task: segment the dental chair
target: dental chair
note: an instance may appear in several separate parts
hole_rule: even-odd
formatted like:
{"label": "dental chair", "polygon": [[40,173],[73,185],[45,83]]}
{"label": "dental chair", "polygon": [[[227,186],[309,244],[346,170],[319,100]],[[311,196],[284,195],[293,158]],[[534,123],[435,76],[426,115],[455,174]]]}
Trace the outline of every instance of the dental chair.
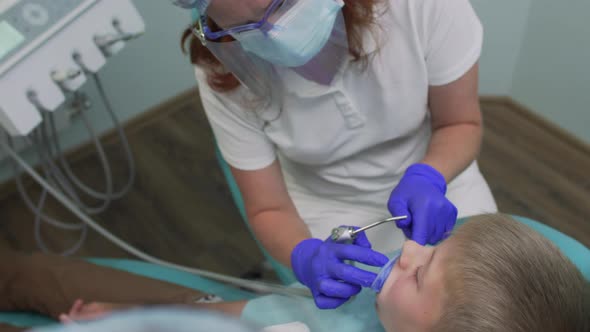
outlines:
{"label": "dental chair", "polygon": [[[140,275],[181,285],[190,288],[217,295],[228,301],[254,298],[255,294],[248,292],[184,272],[148,263],[133,260],[121,259],[102,259],[94,258],[88,260],[96,264],[122,270]],[[590,250],[574,239],[550,227],[525,217],[512,216],[517,220],[531,227],[550,240],[578,267],[586,279],[590,282]],[[56,324],[52,319],[36,314],[20,312],[16,313],[0,312],[0,323],[5,323],[13,325],[29,327]],[[459,220],[457,224],[459,225],[465,220]],[[232,193],[237,188],[232,186]]]}

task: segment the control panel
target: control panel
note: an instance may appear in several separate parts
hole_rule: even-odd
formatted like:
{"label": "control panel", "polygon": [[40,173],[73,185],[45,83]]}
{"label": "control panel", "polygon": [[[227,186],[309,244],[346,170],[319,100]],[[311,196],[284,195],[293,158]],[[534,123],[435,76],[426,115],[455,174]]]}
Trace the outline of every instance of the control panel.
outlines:
{"label": "control panel", "polygon": [[19,0],[0,0],[0,41],[0,66],[0,75],[30,52],[35,50],[42,43],[48,41],[51,36],[56,33],[97,0],[53,0],[49,1]]}
{"label": "control panel", "polygon": [[126,41],[143,32],[145,28],[142,18],[130,0],[0,0],[0,123],[11,135],[26,135],[36,127],[41,121],[40,111],[54,111],[65,101],[65,93],[77,90],[86,80],[86,73],[97,73],[104,65],[109,57],[117,53],[124,45]]}

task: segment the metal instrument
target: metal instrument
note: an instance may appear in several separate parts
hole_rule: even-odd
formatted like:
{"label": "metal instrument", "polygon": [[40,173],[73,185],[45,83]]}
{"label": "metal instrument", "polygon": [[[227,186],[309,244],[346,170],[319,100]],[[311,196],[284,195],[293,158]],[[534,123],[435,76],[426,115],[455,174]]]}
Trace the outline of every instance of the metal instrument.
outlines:
{"label": "metal instrument", "polygon": [[385,223],[400,220],[406,219],[408,217],[404,215],[405,216],[399,216],[387,218],[363,227],[358,229],[354,227],[348,226],[342,226],[332,229],[331,239],[335,242],[340,243],[352,243],[356,237],[358,233],[362,232]]}

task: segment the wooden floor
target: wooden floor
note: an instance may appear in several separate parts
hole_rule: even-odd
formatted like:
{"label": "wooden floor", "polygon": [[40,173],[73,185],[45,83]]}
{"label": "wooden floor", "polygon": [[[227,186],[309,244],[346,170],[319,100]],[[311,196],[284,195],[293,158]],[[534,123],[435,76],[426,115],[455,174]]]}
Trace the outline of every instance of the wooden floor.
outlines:
{"label": "wooden floor", "polygon": [[[238,276],[250,271],[261,263],[262,257],[234,206],[214,155],[212,136],[194,91],[182,95],[127,125],[127,133],[138,165],[137,178],[131,192],[120,200],[114,202],[109,210],[95,217],[102,225],[120,237],[152,255],[178,263]],[[486,129],[480,164],[481,169],[491,186],[501,211],[530,217],[550,225],[572,236],[590,247],[590,184],[587,172],[590,168],[590,155],[587,147],[572,144],[562,136],[553,134],[537,122],[505,103],[486,100],[483,104]],[[29,251],[36,249],[33,234],[33,218],[16,193],[9,193],[0,199],[0,247]],[[131,257],[92,230],[77,256]],[[103,181],[95,159],[91,151],[83,149],[71,155],[74,171],[91,184],[97,185]],[[109,136],[105,140],[117,184],[122,185],[127,173],[125,161],[116,140]],[[49,246],[56,250],[62,250],[76,241],[78,233],[56,230],[44,225],[42,231]],[[46,213],[68,220],[76,220],[52,200]],[[31,192],[38,196],[38,189],[30,186]]]}
{"label": "wooden floor", "polygon": [[521,107],[510,102],[506,103],[493,102],[482,102],[485,124],[484,142],[479,160],[481,170],[490,185],[501,212],[526,216],[551,226],[576,239],[590,248],[590,178],[587,173],[590,168],[590,146],[565,135]]}

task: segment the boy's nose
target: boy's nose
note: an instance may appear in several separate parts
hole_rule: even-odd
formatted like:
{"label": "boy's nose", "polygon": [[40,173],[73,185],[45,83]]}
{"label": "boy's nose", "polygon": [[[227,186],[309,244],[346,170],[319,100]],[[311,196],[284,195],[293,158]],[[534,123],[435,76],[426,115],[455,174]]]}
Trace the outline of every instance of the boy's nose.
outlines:
{"label": "boy's nose", "polygon": [[408,269],[412,268],[416,264],[420,264],[423,259],[421,258],[427,256],[429,251],[433,249],[431,248],[422,246],[411,240],[407,240],[402,247],[402,252],[399,260],[399,264],[402,269]]}

